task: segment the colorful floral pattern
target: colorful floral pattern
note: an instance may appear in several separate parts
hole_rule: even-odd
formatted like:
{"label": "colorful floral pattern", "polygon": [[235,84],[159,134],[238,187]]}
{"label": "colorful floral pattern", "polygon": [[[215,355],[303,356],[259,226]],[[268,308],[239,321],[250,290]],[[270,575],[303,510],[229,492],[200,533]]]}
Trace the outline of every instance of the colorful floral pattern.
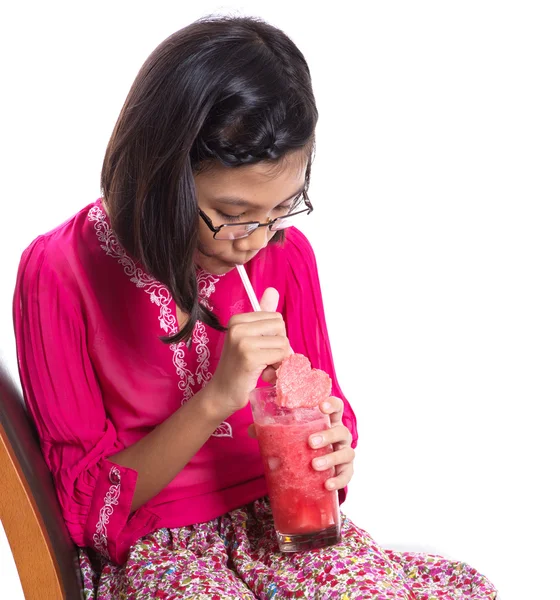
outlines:
{"label": "colorful floral pattern", "polygon": [[301,598],[317,600],[494,600],[498,597],[494,586],[483,576],[468,565],[421,553],[404,553],[381,549],[366,532],[358,528],[344,514],[342,520],[342,543],[328,548],[292,554],[278,552],[268,499],[260,500],[206,523],[174,529],[160,529],[138,541],[131,549],[126,565],[119,567],[100,556],[90,557],[91,551],[80,550],[85,600],[140,599],[239,600]]}

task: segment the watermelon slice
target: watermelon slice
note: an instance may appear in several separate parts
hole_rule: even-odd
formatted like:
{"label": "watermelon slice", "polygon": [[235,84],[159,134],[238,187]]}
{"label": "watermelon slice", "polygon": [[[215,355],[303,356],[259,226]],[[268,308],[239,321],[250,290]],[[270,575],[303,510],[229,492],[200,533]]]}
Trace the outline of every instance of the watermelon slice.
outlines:
{"label": "watermelon slice", "polygon": [[332,381],[327,373],[318,369],[312,369],[309,359],[301,354],[294,353],[284,360],[278,369],[276,387],[277,395],[276,402],[280,405],[288,408],[315,407],[330,397],[332,389]]}

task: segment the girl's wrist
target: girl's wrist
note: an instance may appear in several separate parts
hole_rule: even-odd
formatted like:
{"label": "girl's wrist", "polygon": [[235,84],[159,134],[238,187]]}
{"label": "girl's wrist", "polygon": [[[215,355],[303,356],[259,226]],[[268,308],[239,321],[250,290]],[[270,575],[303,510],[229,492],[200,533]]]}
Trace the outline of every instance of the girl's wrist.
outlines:
{"label": "girl's wrist", "polygon": [[224,410],[224,406],[227,406],[227,400],[217,385],[213,385],[211,380],[207,385],[194,396],[191,401],[195,400],[202,414],[203,419],[213,427],[217,427],[232,414]]}

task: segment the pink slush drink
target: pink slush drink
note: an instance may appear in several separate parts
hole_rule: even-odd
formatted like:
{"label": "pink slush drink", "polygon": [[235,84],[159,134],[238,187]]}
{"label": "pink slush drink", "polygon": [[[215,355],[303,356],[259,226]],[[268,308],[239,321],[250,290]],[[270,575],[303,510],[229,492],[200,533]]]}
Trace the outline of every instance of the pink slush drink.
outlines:
{"label": "pink slush drink", "polygon": [[332,446],[313,450],[308,443],[310,435],[326,429],[330,426],[329,417],[321,412],[318,406],[279,406],[276,387],[257,388],[251,394],[251,402],[259,446],[263,462],[271,506],[280,549],[285,552],[291,552],[321,547],[337,543],[340,539],[340,521],[337,492],[325,489],[325,481],[334,475],[334,468],[324,471],[316,471],[311,464],[314,458],[332,452]]}

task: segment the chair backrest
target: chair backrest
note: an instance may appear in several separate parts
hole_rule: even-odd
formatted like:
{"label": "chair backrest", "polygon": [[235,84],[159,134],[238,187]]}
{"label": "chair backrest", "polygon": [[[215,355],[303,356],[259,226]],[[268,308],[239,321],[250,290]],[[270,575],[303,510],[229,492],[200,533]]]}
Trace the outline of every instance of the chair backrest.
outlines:
{"label": "chair backrest", "polygon": [[50,472],[42,456],[35,428],[27,415],[21,395],[0,363],[0,516],[16,563],[26,600],[36,600],[82,599],[82,594],[77,549],[70,538],[61,513]]}

